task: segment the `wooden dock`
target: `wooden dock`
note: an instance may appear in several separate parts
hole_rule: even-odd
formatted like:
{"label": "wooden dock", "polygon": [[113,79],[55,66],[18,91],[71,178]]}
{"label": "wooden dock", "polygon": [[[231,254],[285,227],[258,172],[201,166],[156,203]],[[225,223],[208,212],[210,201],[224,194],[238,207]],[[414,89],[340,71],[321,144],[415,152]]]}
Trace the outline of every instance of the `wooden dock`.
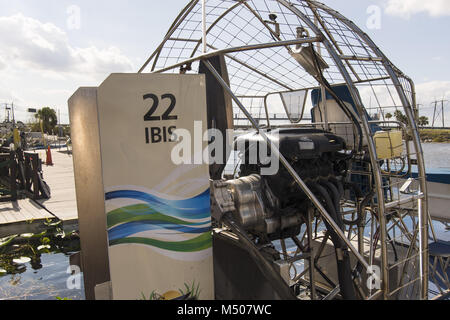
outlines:
{"label": "wooden dock", "polygon": [[[72,156],[67,154],[65,148],[60,151],[52,150],[53,166],[47,166],[43,163],[43,171],[44,179],[51,189],[51,198],[48,200],[41,200],[37,202],[30,199],[25,199],[12,202],[0,203],[0,238],[15,234],[32,233],[39,233],[46,229],[45,222],[49,219],[58,219],[63,221],[63,225],[65,229],[72,229],[77,227],[78,219]],[[44,163],[46,158],[45,151],[37,151]]]}

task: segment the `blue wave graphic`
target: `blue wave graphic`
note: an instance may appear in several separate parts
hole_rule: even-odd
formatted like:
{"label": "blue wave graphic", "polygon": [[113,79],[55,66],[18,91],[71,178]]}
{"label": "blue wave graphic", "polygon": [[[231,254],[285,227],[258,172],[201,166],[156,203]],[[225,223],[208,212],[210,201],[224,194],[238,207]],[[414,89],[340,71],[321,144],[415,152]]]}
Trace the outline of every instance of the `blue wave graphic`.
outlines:
{"label": "blue wave graphic", "polygon": [[105,193],[105,200],[120,199],[133,199],[145,202],[154,210],[163,214],[183,219],[205,219],[210,217],[210,190],[208,189],[203,193],[193,198],[184,200],[168,200],[160,198],[144,192],[129,190],[121,190]]}
{"label": "blue wave graphic", "polygon": [[121,225],[113,228],[108,231],[109,241],[113,241],[118,239],[122,239],[141,232],[156,230],[169,230],[176,231],[180,233],[195,234],[202,234],[211,230],[211,226],[200,228],[194,228],[180,225],[172,224],[166,222],[158,221],[141,221],[137,222],[132,222]]}

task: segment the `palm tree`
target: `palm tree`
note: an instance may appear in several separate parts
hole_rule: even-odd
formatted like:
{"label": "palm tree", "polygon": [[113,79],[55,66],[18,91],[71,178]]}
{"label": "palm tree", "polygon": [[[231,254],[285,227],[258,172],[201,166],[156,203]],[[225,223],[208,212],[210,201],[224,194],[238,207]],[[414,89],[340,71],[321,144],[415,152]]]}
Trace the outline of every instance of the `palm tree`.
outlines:
{"label": "palm tree", "polygon": [[[392,119],[393,115],[391,113],[387,113],[386,115],[385,113],[385,119],[387,119],[387,121],[391,121],[389,120]],[[386,125],[389,127],[392,125],[390,123]]]}
{"label": "palm tree", "polygon": [[391,113],[387,113],[385,116],[385,117],[389,122],[390,120],[393,116]]}
{"label": "palm tree", "polygon": [[408,125],[408,119],[400,110],[396,110],[398,111],[395,111],[394,115],[396,118],[396,120],[405,124]]}
{"label": "palm tree", "polygon": [[57,118],[56,111],[53,109],[46,107],[42,109],[38,111],[38,112],[35,116],[40,122],[42,120],[44,133],[51,134],[54,128],[56,127],[57,123]]}
{"label": "palm tree", "polygon": [[418,121],[418,125],[421,127],[425,127],[425,126],[429,125],[429,121],[428,117],[424,116],[420,116],[422,117],[419,117]]}

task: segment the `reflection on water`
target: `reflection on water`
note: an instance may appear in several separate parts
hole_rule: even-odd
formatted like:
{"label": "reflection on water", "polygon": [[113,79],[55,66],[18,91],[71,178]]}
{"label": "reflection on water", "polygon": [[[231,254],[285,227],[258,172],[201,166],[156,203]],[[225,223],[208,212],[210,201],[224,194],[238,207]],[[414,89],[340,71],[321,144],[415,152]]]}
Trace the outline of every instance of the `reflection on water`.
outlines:
{"label": "reflection on water", "polygon": [[[14,236],[0,240],[0,300],[54,300],[58,297],[76,300],[84,299],[83,279],[81,274],[76,278],[70,279],[69,257],[72,253],[80,250],[79,236],[74,232],[67,234],[59,228],[57,224],[49,224],[49,229],[41,234],[27,234]],[[74,280],[69,282],[71,286],[75,283],[80,285],[76,290],[69,289],[67,284],[68,280]]]}
{"label": "reflection on water", "polygon": [[40,259],[40,269],[35,270],[30,263],[23,265],[18,273],[14,274],[10,274],[0,277],[0,300],[56,300],[57,297],[68,298],[74,300],[84,300],[84,295],[83,282],[81,277],[81,288],[73,290],[67,289],[67,280],[70,275],[66,272],[69,265],[69,257],[63,253],[55,254],[49,254],[43,254]]}

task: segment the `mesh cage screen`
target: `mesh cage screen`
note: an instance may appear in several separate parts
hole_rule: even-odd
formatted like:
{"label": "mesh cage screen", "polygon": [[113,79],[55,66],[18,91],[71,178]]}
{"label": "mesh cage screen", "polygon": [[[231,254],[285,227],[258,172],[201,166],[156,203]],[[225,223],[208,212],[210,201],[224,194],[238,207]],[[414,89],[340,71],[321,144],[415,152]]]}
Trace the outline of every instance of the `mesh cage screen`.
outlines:
{"label": "mesh cage screen", "polygon": [[308,90],[301,90],[297,91],[280,93],[281,98],[287,115],[289,119],[292,123],[297,123],[301,121],[303,114],[305,104],[308,92]]}

